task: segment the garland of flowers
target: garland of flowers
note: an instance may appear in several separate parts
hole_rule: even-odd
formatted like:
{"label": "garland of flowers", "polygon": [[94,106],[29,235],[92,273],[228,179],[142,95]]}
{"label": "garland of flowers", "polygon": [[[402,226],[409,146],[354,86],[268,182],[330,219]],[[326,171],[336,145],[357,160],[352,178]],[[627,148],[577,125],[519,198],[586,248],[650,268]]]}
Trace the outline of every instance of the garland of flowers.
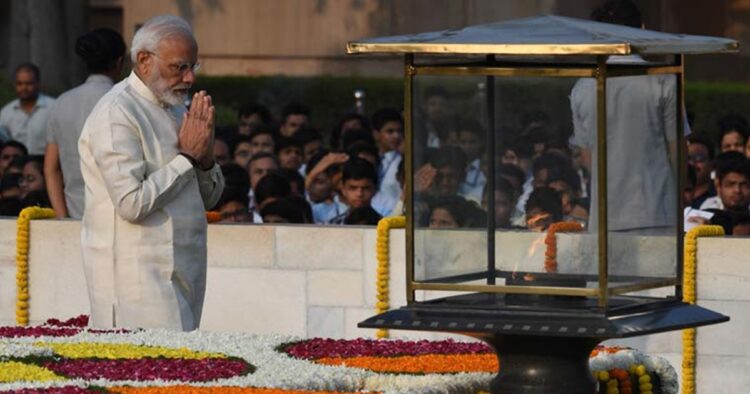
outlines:
{"label": "garland of flowers", "polygon": [[220,212],[216,211],[207,211],[206,213],[205,211],[206,218],[208,223],[216,223],[221,221],[222,220],[222,216]]}
{"label": "garland of flowers", "polygon": [[559,232],[579,232],[583,230],[583,225],[576,222],[558,222],[550,225],[548,228],[545,241],[546,248],[544,265],[546,273],[553,273],[557,272],[557,249],[556,234]]}
{"label": "garland of flowers", "polygon": [[28,324],[29,312],[29,289],[28,266],[29,242],[30,220],[51,218],[55,217],[55,211],[49,208],[33,207],[27,207],[20,212],[17,221],[17,234],[16,243],[17,289],[16,320],[18,325],[25,326]]}
{"label": "garland of flowers", "polygon": [[[404,228],[406,224],[405,216],[397,216],[395,217],[387,217],[382,219],[378,222],[377,229],[376,254],[377,260],[377,280],[376,284],[377,294],[377,300],[376,307],[377,313],[384,313],[390,308],[389,301],[389,290],[390,244],[390,230],[394,228]],[[387,329],[379,329],[376,334],[378,338],[387,338],[389,335]]]}
{"label": "garland of flowers", "polygon": [[[700,237],[723,236],[724,232],[723,227],[713,225],[709,226],[705,225],[696,227],[690,230],[685,237],[684,244],[683,299],[690,304],[695,304],[697,299],[696,273],[697,267],[697,239]],[[696,378],[695,372],[696,358],[696,328],[683,329],[682,385],[684,394],[694,394]]]}

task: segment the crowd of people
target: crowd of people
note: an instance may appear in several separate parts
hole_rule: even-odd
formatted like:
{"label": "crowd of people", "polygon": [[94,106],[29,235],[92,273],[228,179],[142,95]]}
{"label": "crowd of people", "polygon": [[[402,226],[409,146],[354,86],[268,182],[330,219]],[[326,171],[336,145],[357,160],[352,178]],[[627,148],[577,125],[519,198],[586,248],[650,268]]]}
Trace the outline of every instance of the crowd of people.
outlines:
{"label": "crowd of people", "polygon": [[[268,107],[258,104],[238,108],[236,125],[216,128],[212,152],[225,180],[225,188],[213,210],[219,213],[221,221],[247,223],[309,223],[331,225],[375,225],[382,217],[404,214],[405,150],[403,109],[395,107],[377,109],[370,117],[354,112],[343,115],[329,133],[320,132],[308,106],[302,103],[288,103],[276,117]],[[486,126],[471,114],[459,113],[450,92],[440,86],[429,86],[416,97],[413,128],[413,203],[415,218],[418,227],[479,228],[488,226],[488,214],[493,211],[495,228],[541,231],[554,222],[575,221],[588,226],[597,209],[590,203],[597,190],[592,180],[591,152],[580,139],[592,117],[575,108],[590,99],[573,91],[571,103],[574,118],[566,129],[577,129],[560,133],[547,113],[536,109],[519,115],[519,130],[498,133],[494,162],[495,182],[488,182],[490,161]],[[51,206],[59,217],[81,218],[84,208],[84,186],[78,151],[79,139],[86,117],[122,73],[126,47],[120,34],[108,29],[96,29],[78,39],[75,52],[86,62],[89,74],[86,82],[55,99],[40,93],[41,71],[29,62],[15,69],[15,89],[18,98],[4,106],[0,112],[0,216],[17,215],[25,206]],[[687,223],[713,223],[723,225],[729,234],[750,234],[750,131],[746,118],[734,114],[723,117],[718,125],[717,153],[711,140],[697,135],[688,135],[688,183],[683,195]],[[633,138],[631,134],[620,133],[625,141]],[[639,14],[633,25],[641,25]]]}

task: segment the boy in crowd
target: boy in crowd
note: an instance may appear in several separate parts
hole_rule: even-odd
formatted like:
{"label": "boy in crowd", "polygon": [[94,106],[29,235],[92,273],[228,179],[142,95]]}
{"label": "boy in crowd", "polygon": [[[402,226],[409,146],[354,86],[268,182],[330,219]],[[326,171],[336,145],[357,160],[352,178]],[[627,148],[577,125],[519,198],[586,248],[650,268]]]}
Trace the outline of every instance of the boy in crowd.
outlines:
{"label": "boy in crowd", "polygon": [[341,165],[349,160],[349,156],[343,153],[334,153],[323,151],[312,157],[306,166],[310,169],[305,180],[305,185],[308,199],[312,206],[313,218],[313,222],[318,224],[327,223],[346,212],[347,206],[338,200],[336,182],[340,179]]}
{"label": "boy in crowd", "polygon": [[253,156],[252,151],[252,147],[251,140],[249,136],[242,135],[238,135],[233,141],[232,154],[232,161],[236,164],[243,168],[247,168],[250,158]]}
{"label": "boy in crowd", "polygon": [[371,200],[377,190],[377,174],[374,166],[370,163],[364,160],[356,158],[352,158],[344,164],[343,170],[341,194],[343,201],[348,207],[347,211],[336,217],[330,222],[333,224],[344,224],[345,219],[348,215],[350,210],[371,206]]}
{"label": "boy in crowd", "polygon": [[392,108],[385,108],[376,112],[372,117],[373,135],[376,145],[379,159],[378,172],[378,192],[373,199],[372,206],[381,216],[389,216],[400,198],[402,190],[396,176],[399,165],[403,159],[403,155],[398,150],[404,138],[403,119],[399,111]]}
{"label": "boy in crowd", "polygon": [[224,139],[217,136],[214,141],[213,151],[214,153],[214,158],[217,164],[223,167],[224,166],[232,162],[232,157],[230,153],[228,144]]}
{"label": "boy in crowd", "polygon": [[[304,163],[309,162],[312,157],[323,149],[323,140],[322,136],[318,130],[310,127],[303,127],[296,133],[295,137],[301,145],[302,149],[302,162]],[[304,177],[305,174],[306,164],[301,167],[301,172]]]}
{"label": "boy in crowd", "polygon": [[308,124],[310,119],[310,109],[305,105],[298,103],[290,103],[285,106],[282,111],[282,122],[279,130],[282,137],[293,137],[300,128]]}
{"label": "boy in crowd", "polygon": [[261,222],[255,196],[255,191],[259,183],[265,176],[279,168],[279,164],[274,155],[265,152],[261,152],[252,157],[249,161],[248,167],[248,173],[250,184],[250,189],[248,193],[248,209],[253,215],[253,221],[257,223]]}
{"label": "boy in crowd", "polygon": [[563,210],[560,195],[553,189],[546,187],[535,188],[530,195],[526,203],[526,226],[529,230],[538,232],[545,231],[550,224],[563,220]]}
{"label": "boy in crowd", "polygon": [[277,136],[276,130],[270,125],[263,124],[256,127],[249,135],[251,156],[261,152],[274,153],[275,149],[275,143]]}
{"label": "boy in crowd", "polygon": [[222,217],[222,222],[251,222],[252,218],[248,209],[250,184],[247,172],[245,169],[233,163],[230,163],[221,167],[222,173],[225,180],[225,186],[219,201],[212,210],[221,213]]}
{"label": "boy in crowd", "polygon": [[258,104],[252,104],[248,106],[241,107],[238,112],[238,119],[239,123],[237,131],[241,135],[250,135],[259,125],[267,125],[271,123],[271,118],[270,111],[265,106]]}
{"label": "boy in crowd", "polygon": [[481,202],[487,180],[486,176],[481,168],[481,157],[484,152],[484,147],[486,143],[486,133],[480,124],[476,121],[467,119],[458,122],[457,131],[458,145],[465,155],[468,164],[465,170],[465,176],[459,187],[459,193],[468,199],[478,203]]}
{"label": "boy in crowd", "polygon": [[733,114],[722,117],[718,122],[719,136],[719,142],[720,152],[735,151],[745,154],[745,141],[748,135],[748,122],[744,117]]}
{"label": "boy in crowd", "polygon": [[276,144],[276,155],[279,161],[280,168],[287,168],[298,172],[302,164],[303,156],[301,142],[294,137],[281,137]]}
{"label": "boy in crowd", "polygon": [[11,140],[1,145],[0,152],[0,178],[5,174],[7,169],[11,163],[15,159],[20,159],[24,158],[28,155],[28,151],[25,145],[18,141]]}

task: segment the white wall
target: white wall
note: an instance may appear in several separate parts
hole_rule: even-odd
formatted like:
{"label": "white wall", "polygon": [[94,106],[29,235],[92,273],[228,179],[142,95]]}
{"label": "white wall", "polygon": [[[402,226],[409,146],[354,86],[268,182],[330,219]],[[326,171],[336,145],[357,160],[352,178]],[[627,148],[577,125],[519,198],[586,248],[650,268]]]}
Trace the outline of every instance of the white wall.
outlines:
{"label": "white wall", "polygon": [[[375,335],[373,330],[356,328],[356,323],[375,314],[375,249],[376,233],[374,228],[349,227],[209,225],[208,286],[201,329],[217,331],[240,331],[348,338]],[[698,393],[741,393],[750,388],[750,312],[750,256],[746,251],[750,244],[750,240],[741,238],[704,238],[699,240],[698,257],[698,304],[731,316],[731,322],[698,329]],[[70,220],[46,220],[31,222],[30,275],[31,296],[30,321],[36,324],[51,317],[65,318],[88,312],[88,299],[80,261],[79,222]],[[15,325],[15,220],[0,219],[0,325]],[[681,333],[675,332],[618,341],[645,351],[667,357],[679,371],[681,358]],[[394,308],[405,304],[404,276],[405,244],[403,230],[396,230],[391,237],[391,274],[390,303]],[[507,242],[525,250],[535,235],[519,234]],[[399,336],[436,338],[436,335],[401,331],[393,334]],[[538,266],[542,263],[537,255],[531,265]],[[630,245],[645,245],[643,239]]]}

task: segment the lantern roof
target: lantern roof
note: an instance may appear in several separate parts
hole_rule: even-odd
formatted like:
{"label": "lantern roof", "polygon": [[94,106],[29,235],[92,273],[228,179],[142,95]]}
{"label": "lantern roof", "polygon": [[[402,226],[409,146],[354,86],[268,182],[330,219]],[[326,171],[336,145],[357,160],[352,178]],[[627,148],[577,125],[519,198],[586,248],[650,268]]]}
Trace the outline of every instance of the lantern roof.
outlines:
{"label": "lantern roof", "polygon": [[723,53],[738,52],[739,42],[728,38],[668,33],[554,15],[542,15],[534,17],[470,26],[464,28],[403,35],[372,38],[349,42],[346,49],[348,54],[377,53],[405,54],[410,53],[454,55],[458,54],[533,55],[621,55],[642,54],[651,55]]}

